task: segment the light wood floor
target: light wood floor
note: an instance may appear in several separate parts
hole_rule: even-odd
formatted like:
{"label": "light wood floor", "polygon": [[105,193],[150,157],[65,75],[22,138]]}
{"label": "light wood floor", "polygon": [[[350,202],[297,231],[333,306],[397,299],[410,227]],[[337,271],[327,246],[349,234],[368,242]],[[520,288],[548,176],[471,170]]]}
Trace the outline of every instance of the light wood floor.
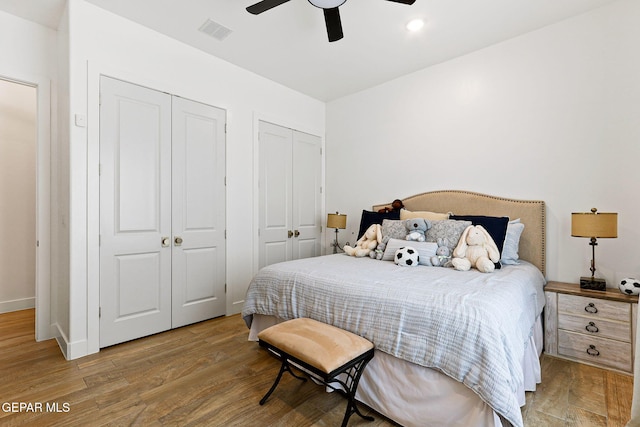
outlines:
{"label": "light wood floor", "polygon": [[[73,361],[65,361],[55,341],[34,342],[34,310],[0,314],[0,405],[0,426],[130,426],[334,426],[340,424],[345,406],[344,400],[337,394],[329,394],[310,382],[302,383],[286,375],[265,406],[259,406],[258,401],[270,386],[279,368],[279,363],[254,343],[247,341],[247,330],[239,315],[216,319],[104,349],[100,353]],[[535,393],[527,393],[527,404],[522,411],[526,426],[625,426],[630,414],[632,377],[542,356],[543,381]],[[396,425],[377,414],[365,409],[375,417],[375,422],[367,422],[354,415],[348,425],[376,427]],[[11,412],[10,402],[32,404],[36,412]],[[58,405],[59,412],[47,412],[46,403]],[[42,404],[42,412],[38,411],[37,404]]]}

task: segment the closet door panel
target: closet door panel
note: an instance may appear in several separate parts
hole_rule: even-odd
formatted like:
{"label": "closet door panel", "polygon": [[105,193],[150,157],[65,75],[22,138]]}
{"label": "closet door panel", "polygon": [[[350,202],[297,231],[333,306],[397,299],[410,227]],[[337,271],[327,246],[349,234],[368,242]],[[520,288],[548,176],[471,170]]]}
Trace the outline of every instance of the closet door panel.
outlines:
{"label": "closet door panel", "polygon": [[226,114],[224,110],[174,96],[173,101],[173,115],[172,150],[173,154],[172,191],[173,210],[172,291],[173,316],[172,327],[177,327],[223,315],[226,309],[225,278],[225,131]]}
{"label": "closet door panel", "polygon": [[259,132],[259,155],[260,159],[259,184],[259,268],[275,263],[292,259],[292,204],[292,158],[291,154],[292,138],[291,130],[271,123],[261,121]]}
{"label": "closet door panel", "polygon": [[320,255],[321,249],[321,214],[322,210],[321,201],[321,138],[294,130],[293,135],[292,155],[293,159],[293,192],[292,215],[293,227],[296,231],[293,246],[294,259],[306,258]]}
{"label": "closet door panel", "polygon": [[166,94],[106,77],[101,77],[100,172],[100,346],[103,347],[163,331],[171,328],[171,248],[162,244],[163,238],[170,238],[171,227],[171,98]]}

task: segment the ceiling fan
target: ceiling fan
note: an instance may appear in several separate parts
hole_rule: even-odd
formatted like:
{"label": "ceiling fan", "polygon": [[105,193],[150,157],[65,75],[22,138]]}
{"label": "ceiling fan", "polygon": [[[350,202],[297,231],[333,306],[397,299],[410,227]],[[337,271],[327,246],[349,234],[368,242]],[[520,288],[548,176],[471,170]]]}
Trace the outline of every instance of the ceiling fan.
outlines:
{"label": "ceiling fan", "polygon": [[[338,7],[345,3],[346,0],[307,0],[313,5],[319,8],[323,9],[329,42],[333,42],[343,38],[343,34],[341,21]],[[263,0],[246,8],[247,12],[257,15],[291,0]],[[386,0],[409,5],[411,5],[417,0]]]}

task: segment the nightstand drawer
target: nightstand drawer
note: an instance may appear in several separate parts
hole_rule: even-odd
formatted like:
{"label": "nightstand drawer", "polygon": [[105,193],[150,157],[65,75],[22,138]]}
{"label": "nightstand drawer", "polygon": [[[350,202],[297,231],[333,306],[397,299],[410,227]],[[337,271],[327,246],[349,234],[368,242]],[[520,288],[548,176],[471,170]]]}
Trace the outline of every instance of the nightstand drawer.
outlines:
{"label": "nightstand drawer", "polygon": [[561,313],[613,320],[628,323],[630,318],[630,304],[623,302],[606,300],[595,298],[574,295],[558,294],[558,312]]}
{"label": "nightstand drawer", "polygon": [[571,332],[560,330],[558,332],[558,354],[562,356],[569,357],[600,365],[604,365],[625,371],[631,372],[632,364],[631,356],[632,354],[631,343],[625,343],[604,338],[599,338]]}
{"label": "nightstand drawer", "polygon": [[631,342],[631,329],[629,323],[624,323],[590,317],[565,314],[561,312],[558,316],[558,328],[591,336],[609,338],[627,342]]}

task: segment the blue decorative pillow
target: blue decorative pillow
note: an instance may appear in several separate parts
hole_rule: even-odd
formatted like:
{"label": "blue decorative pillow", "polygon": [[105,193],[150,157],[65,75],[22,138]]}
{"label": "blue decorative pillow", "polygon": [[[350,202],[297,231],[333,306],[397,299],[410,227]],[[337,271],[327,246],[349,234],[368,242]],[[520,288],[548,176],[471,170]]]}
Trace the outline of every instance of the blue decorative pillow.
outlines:
{"label": "blue decorative pillow", "polygon": [[509,221],[501,259],[501,263],[507,265],[512,265],[519,264],[519,244],[520,238],[525,226],[519,219]]}
{"label": "blue decorative pillow", "polygon": [[403,247],[410,246],[418,251],[419,255],[419,264],[429,266],[431,265],[430,258],[436,255],[436,251],[438,247],[437,243],[429,242],[418,242],[414,241],[408,242],[403,239],[399,239],[391,238],[387,243],[382,259],[384,261],[393,261],[396,251]]}
{"label": "blue decorative pillow", "polygon": [[373,224],[379,224],[381,225],[384,219],[400,220],[400,211],[392,211],[383,213],[363,210],[361,218],[359,231],[358,236],[358,240],[362,237],[368,228]]}
{"label": "blue decorative pillow", "polygon": [[[485,228],[494,241],[501,255],[502,254],[509,221],[509,217],[496,217],[476,215],[452,215],[450,219],[471,221],[473,225],[480,225]],[[499,262],[495,264],[495,268],[500,269],[502,264]]]}

